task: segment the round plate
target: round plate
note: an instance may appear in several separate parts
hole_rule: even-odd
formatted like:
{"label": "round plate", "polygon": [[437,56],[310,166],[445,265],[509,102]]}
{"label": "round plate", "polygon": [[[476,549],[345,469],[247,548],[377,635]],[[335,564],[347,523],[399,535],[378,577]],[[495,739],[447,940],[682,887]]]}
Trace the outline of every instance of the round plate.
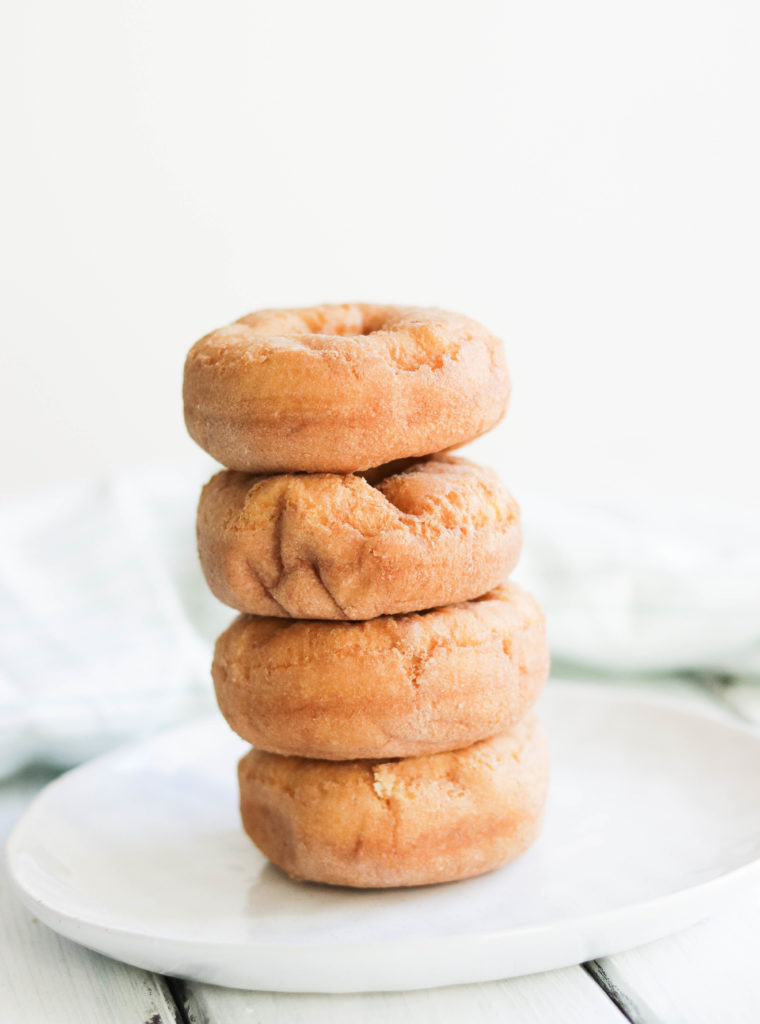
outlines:
{"label": "round plate", "polygon": [[246,748],[218,718],[195,723],[106,755],[57,779],[38,796],[7,841],[7,866],[23,900],[38,918],[62,934],[98,951],[150,970],[224,985],[283,991],[335,992],[404,989],[489,980],[555,968],[620,951],[691,924],[724,901],[730,890],[757,874],[760,851],[760,737],[751,730],[634,693],[570,683],[551,683],[539,706],[553,749],[553,775],[544,833],[536,846],[511,866],[477,879],[425,888],[363,891],[294,883],[267,862],[239,829],[234,763]]}

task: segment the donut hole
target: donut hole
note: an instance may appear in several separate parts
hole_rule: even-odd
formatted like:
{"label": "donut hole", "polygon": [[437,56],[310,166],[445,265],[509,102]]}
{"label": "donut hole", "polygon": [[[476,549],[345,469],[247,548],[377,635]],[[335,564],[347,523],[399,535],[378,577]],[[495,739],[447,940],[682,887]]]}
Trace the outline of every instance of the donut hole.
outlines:
{"label": "donut hole", "polygon": [[368,336],[385,331],[385,319],[376,315],[365,315],[361,328],[357,333],[357,336]]}
{"label": "donut hole", "polygon": [[361,315],[361,325],[360,330],[356,333],[360,336],[367,336],[385,331],[387,327],[388,318],[386,313],[375,310],[370,310],[364,309]]}
{"label": "donut hole", "polygon": [[386,311],[370,307],[364,307],[357,305],[327,306],[303,311],[300,316],[301,326],[299,333],[337,337],[364,337],[384,331],[388,318]]}

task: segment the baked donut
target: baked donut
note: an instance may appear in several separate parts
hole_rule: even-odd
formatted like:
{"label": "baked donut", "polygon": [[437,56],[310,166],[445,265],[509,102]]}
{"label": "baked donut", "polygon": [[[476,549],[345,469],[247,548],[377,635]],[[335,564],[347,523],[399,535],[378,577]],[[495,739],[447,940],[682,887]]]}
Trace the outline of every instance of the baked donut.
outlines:
{"label": "baked donut", "polygon": [[492,471],[449,455],[415,461],[398,473],[392,467],[373,484],[363,476],[319,474],[256,477],[234,471],[220,471],[203,489],[198,510],[197,531],[200,560],[209,588],[223,602],[237,610],[258,615],[301,618],[362,619],[425,609],[472,599],[499,584],[517,564],[521,543],[519,508]]}
{"label": "baked donut", "polygon": [[253,749],[239,763],[242,820],[246,833],[269,859],[295,879],[358,887],[408,886],[450,881],[485,873],[514,859],[533,842],[539,833],[548,780],[548,755],[544,731],[532,714],[512,730],[456,751],[391,761],[356,761],[334,762],[281,756]]}
{"label": "baked donut", "polygon": [[510,728],[527,713],[539,696],[547,676],[549,659],[544,617],[539,605],[525,590],[510,582],[471,602],[400,616],[384,616],[363,622],[297,621],[241,615],[217,640],[212,671],[219,708],[233,730],[257,748],[284,755],[337,760],[415,756],[460,748]]}
{"label": "baked donut", "polygon": [[348,473],[374,467],[400,458],[422,456],[465,443],[492,428],[506,412],[510,387],[502,343],[479,324],[463,316],[436,309],[366,304],[343,304],[300,309],[265,310],[251,314],[200,339],[187,354],[184,376],[184,409],[187,428],[194,441],[228,468],[260,474],[300,471]]}

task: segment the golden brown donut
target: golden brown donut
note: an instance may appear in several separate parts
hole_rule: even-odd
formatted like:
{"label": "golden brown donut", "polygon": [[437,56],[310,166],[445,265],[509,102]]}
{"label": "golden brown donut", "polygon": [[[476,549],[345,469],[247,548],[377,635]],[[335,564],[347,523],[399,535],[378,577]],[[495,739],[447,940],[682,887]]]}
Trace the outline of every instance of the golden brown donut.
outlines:
{"label": "golden brown donut", "polygon": [[184,369],[184,403],[186,427],[194,440],[224,466],[257,474],[299,471],[348,473],[373,467],[404,457],[425,455],[465,443],[492,428],[505,414],[510,388],[502,343],[479,324],[461,315],[436,309],[346,303],[299,309],[266,310],[253,313],[204,337],[190,349]]}
{"label": "golden brown donut", "polygon": [[302,618],[365,619],[440,606],[478,597],[500,583],[516,565],[521,545],[519,508],[492,471],[452,456],[434,456],[381,479],[373,485],[363,476],[320,474],[255,477],[233,471],[223,471],[211,479],[202,492],[197,517],[198,550],[208,585],[217,598],[237,610],[259,615]]}
{"label": "golden brown donut", "polygon": [[538,836],[548,780],[548,755],[544,731],[533,714],[511,731],[453,752],[392,761],[356,761],[334,762],[282,756],[253,750],[239,762],[242,822],[247,834],[268,858],[295,879],[358,887],[408,886],[451,881],[484,873],[507,863],[523,852]]}
{"label": "golden brown donut", "polygon": [[547,676],[549,661],[544,616],[537,602],[517,584],[508,583],[473,601],[422,613],[381,617],[363,622],[310,621],[241,616],[217,639],[212,672],[219,706],[228,723],[241,737],[260,749],[285,755],[337,760],[415,756],[460,748],[505,730],[521,719],[538,698]]}

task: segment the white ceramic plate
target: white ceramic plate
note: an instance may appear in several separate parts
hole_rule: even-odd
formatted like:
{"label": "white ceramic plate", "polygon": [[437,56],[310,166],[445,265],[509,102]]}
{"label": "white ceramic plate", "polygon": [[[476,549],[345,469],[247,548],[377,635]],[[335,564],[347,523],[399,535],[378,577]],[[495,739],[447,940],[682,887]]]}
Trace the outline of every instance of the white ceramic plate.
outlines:
{"label": "white ceramic plate", "polygon": [[218,718],[192,724],[99,758],[56,780],[38,796],[7,842],[7,866],[22,898],[38,918],[60,933],[101,952],[157,972],[232,986],[285,991],[331,992],[405,989],[502,978],[576,963],[646,942],[698,920],[759,871],[760,843],[760,738],[756,732],[633,693],[569,683],[552,683],[540,705],[553,748],[553,780],[544,833],[538,844],[514,865],[475,880],[412,890],[360,891],[294,883],[268,864],[242,833],[238,824],[235,761],[245,748]]}

